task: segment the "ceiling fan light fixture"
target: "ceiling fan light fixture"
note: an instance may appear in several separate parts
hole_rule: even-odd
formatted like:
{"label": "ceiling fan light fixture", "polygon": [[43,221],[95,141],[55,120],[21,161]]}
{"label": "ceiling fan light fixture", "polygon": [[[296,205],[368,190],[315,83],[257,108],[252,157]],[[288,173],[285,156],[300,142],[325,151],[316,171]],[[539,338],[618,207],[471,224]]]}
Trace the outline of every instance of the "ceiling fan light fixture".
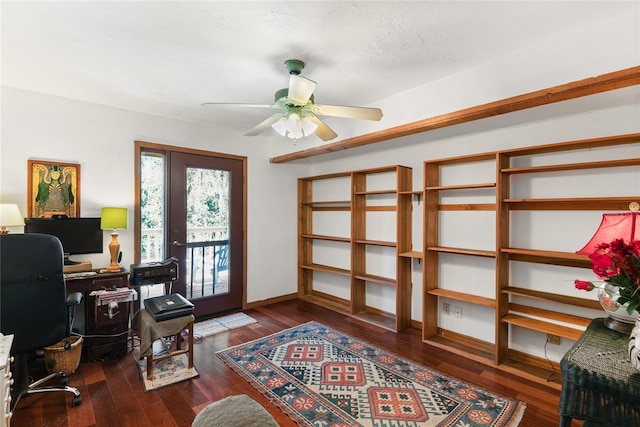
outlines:
{"label": "ceiling fan light fixture", "polygon": [[290,84],[288,90],[288,99],[294,103],[299,105],[303,105],[307,103],[317,85],[315,82],[307,78],[295,75],[290,75]]}
{"label": "ceiling fan light fixture", "polygon": [[288,116],[287,123],[288,130],[287,137],[294,139],[298,139],[304,137],[301,120],[298,114],[293,113]]}
{"label": "ceiling fan light fixture", "polygon": [[316,130],[318,126],[308,117],[303,117],[301,121],[302,123],[302,129],[305,136],[307,136],[313,134]]}
{"label": "ceiling fan light fixture", "polygon": [[272,125],[272,128],[281,135],[293,139],[299,139],[313,134],[317,128],[317,125],[307,117],[300,117],[300,115],[296,113],[292,113],[287,116],[282,117]]}
{"label": "ceiling fan light fixture", "polygon": [[287,136],[288,128],[288,123],[287,118],[283,116],[276,122],[272,125],[272,128],[281,135],[286,137]]}

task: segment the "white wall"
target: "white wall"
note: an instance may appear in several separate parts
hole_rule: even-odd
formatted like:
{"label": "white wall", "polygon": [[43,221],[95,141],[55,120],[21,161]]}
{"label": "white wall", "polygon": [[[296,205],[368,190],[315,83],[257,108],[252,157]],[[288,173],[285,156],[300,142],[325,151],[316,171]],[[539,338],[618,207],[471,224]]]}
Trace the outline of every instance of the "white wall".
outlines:
{"label": "white wall", "polygon": [[[0,153],[0,201],[17,203],[25,217],[27,213],[27,163],[29,159],[52,160],[81,164],[81,185],[80,204],[82,216],[99,216],[102,206],[117,206],[128,207],[132,216],[134,201],[134,141],[139,140],[244,156],[248,157],[248,221],[247,300],[251,302],[294,292],[297,288],[296,209],[297,195],[296,176],[301,174],[302,166],[279,167],[268,162],[268,146],[264,142],[234,134],[225,134],[217,129],[174,120],[3,87],[2,92],[2,123]],[[119,239],[123,255],[122,265],[127,266],[133,262],[133,229],[120,231]],[[73,256],[77,260],[90,260],[96,269],[109,263],[108,249],[109,237],[105,232],[105,252],[101,255]]]}

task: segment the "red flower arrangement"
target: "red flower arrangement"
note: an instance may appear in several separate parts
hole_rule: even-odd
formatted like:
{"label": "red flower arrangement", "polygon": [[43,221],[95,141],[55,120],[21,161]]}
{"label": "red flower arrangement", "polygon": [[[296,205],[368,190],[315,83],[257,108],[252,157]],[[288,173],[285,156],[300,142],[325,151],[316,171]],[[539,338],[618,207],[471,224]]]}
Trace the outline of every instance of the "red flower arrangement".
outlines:
{"label": "red flower arrangement", "polygon": [[[601,243],[589,257],[591,259],[593,272],[602,280],[609,284],[617,287],[619,296],[617,302],[621,305],[628,303],[627,311],[630,315],[635,310],[640,311],[640,241],[625,243],[623,239],[616,239],[609,243]],[[575,287],[581,290],[590,291],[598,287],[589,281],[575,280]]]}

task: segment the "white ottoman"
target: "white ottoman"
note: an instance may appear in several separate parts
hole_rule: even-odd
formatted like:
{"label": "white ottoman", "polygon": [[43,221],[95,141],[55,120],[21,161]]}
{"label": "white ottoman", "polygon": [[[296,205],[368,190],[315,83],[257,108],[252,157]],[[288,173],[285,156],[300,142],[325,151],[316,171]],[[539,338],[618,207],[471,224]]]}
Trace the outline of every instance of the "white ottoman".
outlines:
{"label": "white ottoman", "polygon": [[243,394],[230,396],[210,404],[200,411],[196,416],[191,427],[280,427],[274,419],[260,404],[246,395]]}

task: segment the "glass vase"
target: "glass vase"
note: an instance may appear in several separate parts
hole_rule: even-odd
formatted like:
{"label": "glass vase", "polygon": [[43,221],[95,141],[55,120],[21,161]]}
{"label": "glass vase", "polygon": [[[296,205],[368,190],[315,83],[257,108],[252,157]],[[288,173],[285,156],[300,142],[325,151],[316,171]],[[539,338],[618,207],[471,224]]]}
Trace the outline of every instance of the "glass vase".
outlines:
{"label": "glass vase", "polygon": [[620,304],[616,301],[619,297],[618,291],[618,287],[607,283],[605,283],[603,287],[598,288],[598,299],[602,308],[606,312],[607,316],[604,323],[610,329],[620,332],[630,334],[638,317],[638,312],[634,311],[631,315],[627,312],[628,303]]}

